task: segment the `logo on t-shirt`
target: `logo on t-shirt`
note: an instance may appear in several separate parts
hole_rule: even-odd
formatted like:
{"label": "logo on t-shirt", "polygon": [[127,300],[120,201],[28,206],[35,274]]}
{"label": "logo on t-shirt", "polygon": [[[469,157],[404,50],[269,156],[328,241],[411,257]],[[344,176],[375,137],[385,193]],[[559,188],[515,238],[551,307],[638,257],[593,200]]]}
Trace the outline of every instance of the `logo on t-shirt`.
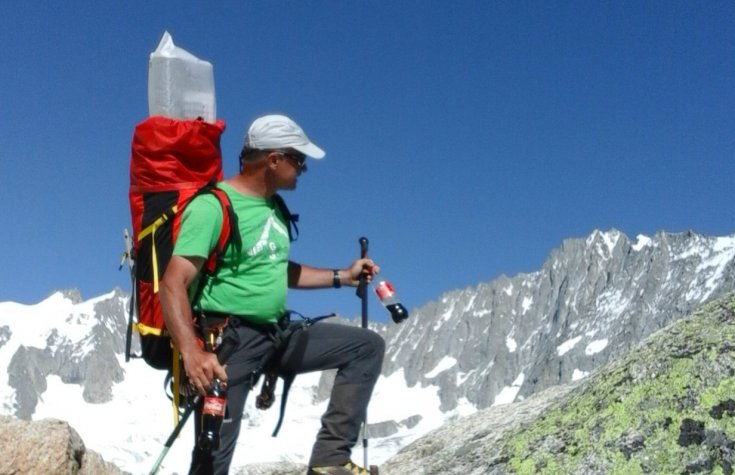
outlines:
{"label": "logo on t-shirt", "polygon": [[[278,242],[283,242],[283,237],[288,241],[288,230],[280,223],[276,219],[274,215],[271,215],[265,222],[263,230],[259,239],[253,247],[248,250],[247,254],[252,257],[267,252],[269,259],[274,260],[277,258],[278,251],[279,249]],[[271,236],[272,232],[274,232],[282,236]]]}

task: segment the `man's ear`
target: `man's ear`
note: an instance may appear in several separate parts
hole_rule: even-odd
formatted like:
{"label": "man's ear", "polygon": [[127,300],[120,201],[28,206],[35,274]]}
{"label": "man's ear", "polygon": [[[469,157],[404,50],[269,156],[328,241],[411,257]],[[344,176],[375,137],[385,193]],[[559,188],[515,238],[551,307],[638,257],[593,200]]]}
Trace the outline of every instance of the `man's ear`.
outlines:
{"label": "man's ear", "polygon": [[277,153],[275,152],[269,152],[266,158],[267,163],[268,167],[272,169],[276,169],[282,157]]}

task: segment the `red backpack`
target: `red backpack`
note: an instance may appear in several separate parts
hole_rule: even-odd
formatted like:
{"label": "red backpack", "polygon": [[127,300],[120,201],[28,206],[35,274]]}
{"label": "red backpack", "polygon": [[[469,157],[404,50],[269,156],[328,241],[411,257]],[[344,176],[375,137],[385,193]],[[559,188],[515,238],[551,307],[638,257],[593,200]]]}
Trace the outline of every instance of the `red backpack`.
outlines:
{"label": "red backpack", "polygon": [[239,233],[231,230],[237,230],[236,217],[226,193],[213,185],[223,179],[220,137],[226,126],[220,119],[214,124],[198,120],[180,120],[155,115],[135,126],[132,143],[129,196],[133,228],[131,256],[133,287],[126,343],[126,362],[131,358],[131,343],[133,331],[140,333],[141,356],[151,367],[170,371],[175,362],[173,345],[166,331],[158,294],[158,286],[170,259],[179,230],[182,211],[195,195],[212,192],[219,200],[223,210],[223,225],[218,244],[202,270],[199,294],[207,276],[215,273],[222,255],[231,241],[239,245]]}

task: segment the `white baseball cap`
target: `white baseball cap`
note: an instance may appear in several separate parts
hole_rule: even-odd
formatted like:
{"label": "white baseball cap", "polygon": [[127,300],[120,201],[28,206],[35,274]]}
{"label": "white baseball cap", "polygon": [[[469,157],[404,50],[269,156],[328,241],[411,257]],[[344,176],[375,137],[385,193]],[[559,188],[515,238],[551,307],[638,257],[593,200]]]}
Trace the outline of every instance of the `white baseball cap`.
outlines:
{"label": "white baseball cap", "polygon": [[257,118],[249,128],[245,138],[245,147],[253,149],[266,150],[273,150],[291,148],[315,159],[320,159],[325,156],[325,152],[320,148],[311,142],[301,127],[288,117],[281,115],[268,115]]}

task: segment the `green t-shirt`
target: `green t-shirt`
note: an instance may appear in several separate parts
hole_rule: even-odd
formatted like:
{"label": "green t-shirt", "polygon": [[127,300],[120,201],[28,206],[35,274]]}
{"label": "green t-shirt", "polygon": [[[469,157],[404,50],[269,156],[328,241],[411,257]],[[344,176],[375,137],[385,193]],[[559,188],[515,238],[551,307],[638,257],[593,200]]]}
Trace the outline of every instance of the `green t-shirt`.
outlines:
{"label": "green t-shirt", "polygon": [[[248,320],[254,323],[275,322],[284,313],[286,306],[288,257],[290,246],[287,222],[273,199],[251,197],[241,194],[225,183],[221,183],[217,186],[226,192],[238,217],[239,232],[242,240],[242,251],[238,254],[232,245],[228,246],[222,264],[216,273],[206,284],[196,307],[201,310],[248,316]],[[173,254],[178,256],[207,258],[219,239],[223,216],[221,206],[216,197],[210,194],[204,194],[191,201],[184,210]],[[196,281],[189,290],[193,292],[199,285]]]}

